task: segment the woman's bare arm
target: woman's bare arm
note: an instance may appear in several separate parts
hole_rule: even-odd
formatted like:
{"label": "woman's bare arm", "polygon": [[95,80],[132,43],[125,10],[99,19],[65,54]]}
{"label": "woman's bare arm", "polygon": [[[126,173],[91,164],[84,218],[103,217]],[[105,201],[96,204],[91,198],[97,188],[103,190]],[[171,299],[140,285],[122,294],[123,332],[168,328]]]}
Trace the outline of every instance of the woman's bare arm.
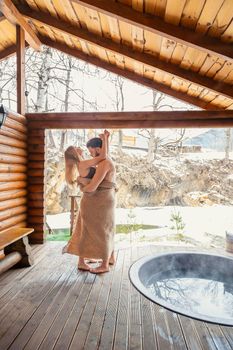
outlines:
{"label": "woman's bare arm", "polygon": [[90,183],[90,179],[79,176],[77,179],[77,184],[80,186],[85,186],[89,184]]}
{"label": "woman's bare arm", "polygon": [[85,192],[91,192],[95,191],[101,182],[103,181],[107,174],[109,170],[108,162],[107,161],[103,161],[105,162],[100,163],[96,170],[96,172],[90,183],[82,188],[82,191]]}

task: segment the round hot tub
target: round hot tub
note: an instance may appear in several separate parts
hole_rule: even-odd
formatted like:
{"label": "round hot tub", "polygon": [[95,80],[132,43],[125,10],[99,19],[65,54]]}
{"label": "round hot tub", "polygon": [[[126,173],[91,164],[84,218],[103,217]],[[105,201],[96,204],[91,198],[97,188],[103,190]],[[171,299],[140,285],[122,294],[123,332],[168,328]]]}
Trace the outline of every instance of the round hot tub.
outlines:
{"label": "round hot tub", "polygon": [[233,258],[204,253],[184,252],[171,252],[169,253],[157,254],[150,257],[145,257],[137,261],[130,267],[129,274],[131,282],[137,290],[150,300],[172,311],[195,319],[228,326],[233,326]]}

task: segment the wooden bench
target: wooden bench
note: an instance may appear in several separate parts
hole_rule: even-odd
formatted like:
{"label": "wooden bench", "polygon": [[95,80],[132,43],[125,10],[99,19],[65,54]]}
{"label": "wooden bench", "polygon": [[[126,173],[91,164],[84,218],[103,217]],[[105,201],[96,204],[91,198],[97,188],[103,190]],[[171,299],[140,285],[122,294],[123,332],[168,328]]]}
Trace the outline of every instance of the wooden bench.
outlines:
{"label": "wooden bench", "polygon": [[11,228],[0,232],[0,252],[4,250],[4,253],[1,255],[0,253],[0,273],[4,272],[10,268],[15,265],[18,267],[24,267],[33,265],[33,259],[30,245],[29,245],[27,236],[35,230],[32,228]]}

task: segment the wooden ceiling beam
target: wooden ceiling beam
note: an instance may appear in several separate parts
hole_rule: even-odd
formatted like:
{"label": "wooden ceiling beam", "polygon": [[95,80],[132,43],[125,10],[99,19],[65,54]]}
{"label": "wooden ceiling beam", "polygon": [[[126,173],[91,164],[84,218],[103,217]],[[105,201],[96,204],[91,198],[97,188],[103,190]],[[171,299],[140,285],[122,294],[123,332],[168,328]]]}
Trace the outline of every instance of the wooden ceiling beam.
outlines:
{"label": "wooden ceiling beam", "polygon": [[20,11],[24,16],[56,29],[65,34],[85,41],[102,48],[124,56],[148,66],[155,70],[158,69],[164,72],[166,72],[174,76],[195,84],[228,98],[233,98],[233,91],[232,86],[212,79],[192,71],[183,69],[176,65],[160,60],[156,57],[151,55],[134,50],[132,48],[125,45],[116,43],[110,39],[99,36],[84,29],[78,28],[73,26],[69,23],[59,20],[45,13],[33,11],[21,6]]}
{"label": "wooden ceiling beam", "polygon": [[207,107],[207,102],[204,101],[196,97],[190,96],[186,93],[179,91],[177,91],[161,83],[158,83],[150,79],[141,76],[131,71],[125,70],[115,65],[108,63],[97,58],[86,54],[79,50],[71,48],[64,44],[57,42],[55,42],[48,37],[40,36],[41,42],[46,45],[67,54],[89,63],[113,73],[121,76],[132,81],[147,87],[161,92],[176,99],[198,107],[202,109],[207,109],[211,110],[216,109],[221,109],[217,107],[209,105]]}
{"label": "wooden ceiling beam", "polygon": [[6,20],[5,16],[0,12],[0,23],[5,20]]}
{"label": "wooden ceiling beam", "polygon": [[165,120],[169,121],[176,120],[176,121],[185,119],[190,120],[198,120],[221,119],[228,119],[233,121],[233,110],[185,110],[179,111],[142,111],[104,112],[67,112],[31,113],[27,113],[26,116],[29,121],[47,120],[54,121],[63,121],[67,118],[68,120],[91,121],[98,121],[103,120],[107,121],[114,120],[136,120],[140,121],[155,120]]}
{"label": "wooden ceiling beam", "polygon": [[199,120],[185,120],[187,119],[176,121],[161,120],[143,121],[121,120],[103,121],[105,120],[97,121],[87,121],[89,120],[81,121],[69,121],[68,119],[61,121],[35,121],[29,122],[28,126],[31,130],[36,129],[100,129],[104,128],[119,129],[131,129],[154,128],[206,128],[229,128],[233,127],[233,119],[225,119],[217,120],[219,119]]}
{"label": "wooden ceiling beam", "polygon": [[162,36],[193,48],[204,51],[210,54],[216,55],[226,60],[233,60],[233,43],[225,43],[219,39],[214,38],[210,36],[200,34],[189,29],[180,26],[176,26],[166,22],[159,17],[139,12],[134,10],[130,7],[115,1],[104,0],[71,0],[78,4],[103,13],[106,15],[113,17],[143,29]]}
{"label": "wooden ceiling beam", "polygon": [[[1,51],[0,52],[0,61],[6,59],[11,56],[15,54],[16,52],[16,44],[14,44],[10,46]],[[29,46],[28,43],[25,43],[25,47],[27,48]]]}
{"label": "wooden ceiling beam", "polygon": [[204,127],[233,127],[233,111],[227,111],[174,111],[132,112],[108,112],[72,113],[34,113],[26,114],[28,125],[30,129],[56,129],[79,128],[150,128],[176,128],[193,127],[197,128]]}
{"label": "wooden ceiling beam", "polygon": [[41,43],[38,38],[37,36],[31,27],[20,13],[11,0],[1,0],[0,3],[0,10],[4,15],[8,21],[15,25],[19,25],[25,32],[25,36],[26,40],[31,47],[38,51],[41,49]]}
{"label": "wooden ceiling beam", "polygon": [[10,46],[1,51],[0,52],[0,61],[7,58],[16,53],[16,45],[14,44]]}

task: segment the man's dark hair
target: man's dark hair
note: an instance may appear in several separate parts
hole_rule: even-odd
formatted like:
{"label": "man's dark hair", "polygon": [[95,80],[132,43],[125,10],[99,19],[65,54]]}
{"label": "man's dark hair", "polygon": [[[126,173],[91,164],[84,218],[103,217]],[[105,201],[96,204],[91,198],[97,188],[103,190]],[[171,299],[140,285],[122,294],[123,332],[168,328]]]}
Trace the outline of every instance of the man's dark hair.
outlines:
{"label": "man's dark hair", "polygon": [[91,147],[92,148],[101,148],[102,146],[102,142],[101,138],[97,137],[91,139],[87,142],[86,146],[87,148]]}

